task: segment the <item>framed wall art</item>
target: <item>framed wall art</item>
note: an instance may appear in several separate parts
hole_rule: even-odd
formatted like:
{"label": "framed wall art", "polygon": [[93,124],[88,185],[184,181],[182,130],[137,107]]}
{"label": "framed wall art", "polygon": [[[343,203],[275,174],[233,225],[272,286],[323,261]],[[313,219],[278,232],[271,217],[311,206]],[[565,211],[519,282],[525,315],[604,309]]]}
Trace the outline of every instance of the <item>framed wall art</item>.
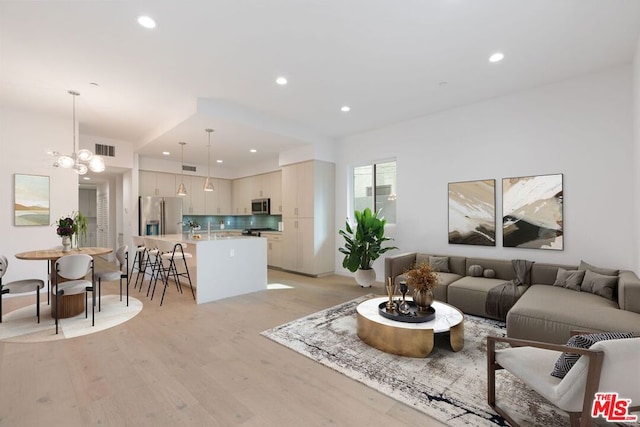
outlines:
{"label": "framed wall art", "polygon": [[503,247],[509,247],[563,250],[563,174],[558,174],[522,177],[504,178],[502,182],[503,191],[502,195],[503,203]]}
{"label": "framed wall art", "polygon": [[460,244],[490,246],[495,246],[496,225],[495,210],[495,179],[484,180],[448,183],[448,238],[450,244]]}
{"label": "framed wall art", "polygon": [[14,224],[17,226],[50,226],[50,190],[49,176],[32,175],[14,174]]}

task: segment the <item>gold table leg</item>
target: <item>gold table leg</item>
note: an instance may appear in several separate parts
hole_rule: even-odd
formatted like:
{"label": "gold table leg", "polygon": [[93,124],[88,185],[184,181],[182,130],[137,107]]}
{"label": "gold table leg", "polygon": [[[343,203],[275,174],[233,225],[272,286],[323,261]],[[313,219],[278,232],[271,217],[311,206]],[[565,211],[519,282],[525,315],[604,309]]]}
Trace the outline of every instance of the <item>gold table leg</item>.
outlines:
{"label": "gold table leg", "polygon": [[357,316],[357,332],[358,336],[362,341],[371,346],[385,352],[402,356],[410,357],[423,358],[430,354],[434,345],[434,334],[432,329],[409,329],[394,327],[378,323],[368,319],[358,313]]}
{"label": "gold table leg", "polygon": [[450,344],[453,351],[457,352],[463,349],[464,345],[464,322],[462,322],[450,328]]}

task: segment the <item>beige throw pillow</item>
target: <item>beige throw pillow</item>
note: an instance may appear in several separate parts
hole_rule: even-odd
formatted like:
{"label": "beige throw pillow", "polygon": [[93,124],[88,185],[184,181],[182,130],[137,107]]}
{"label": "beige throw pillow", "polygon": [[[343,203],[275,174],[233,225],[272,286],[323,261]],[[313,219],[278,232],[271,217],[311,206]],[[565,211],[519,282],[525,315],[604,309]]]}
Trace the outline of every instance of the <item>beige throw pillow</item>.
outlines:
{"label": "beige throw pillow", "polygon": [[558,268],[556,279],[552,286],[564,287],[569,289],[574,290],[580,291],[583,280],[585,275],[585,271],[575,270],[566,270],[562,268]]}
{"label": "beige throw pillow", "polygon": [[587,263],[581,260],[578,270],[589,270],[596,273],[607,276],[618,276],[619,274],[619,270],[613,269],[602,268],[596,267]]}
{"label": "beige throw pillow", "polygon": [[618,282],[618,276],[609,276],[596,273],[590,270],[586,270],[581,287],[582,292],[589,292],[611,300],[613,299],[614,291]]}
{"label": "beige throw pillow", "polygon": [[449,273],[449,258],[445,257],[429,256],[429,265],[437,272]]}

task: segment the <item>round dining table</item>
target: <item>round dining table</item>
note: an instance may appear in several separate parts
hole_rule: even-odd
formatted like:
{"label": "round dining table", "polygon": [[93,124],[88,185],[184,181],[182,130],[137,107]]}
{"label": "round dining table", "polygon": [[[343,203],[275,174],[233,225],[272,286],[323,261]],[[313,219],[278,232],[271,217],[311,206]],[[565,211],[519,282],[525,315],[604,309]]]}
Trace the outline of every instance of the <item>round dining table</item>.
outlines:
{"label": "round dining table", "polygon": [[[47,260],[51,263],[49,271],[53,273],[55,270],[55,264],[58,259],[66,255],[77,254],[84,254],[92,256],[108,254],[114,251],[110,248],[102,247],[84,247],[80,248],[74,248],[67,252],[63,252],[61,248],[35,250],[15,254],[15,258],[23,260]],[[59,318],[67,318],[75,316],[83,312],[85,308],[84,303],[85,298],[83,293],[74,295],[62,295],[59,302],[58,313]],[[53,317],[56,311],[54,306],[56,305],[54,280],[50,277],[51,285],[51,312]],[[65,279],[58,278],[62,281]]]}

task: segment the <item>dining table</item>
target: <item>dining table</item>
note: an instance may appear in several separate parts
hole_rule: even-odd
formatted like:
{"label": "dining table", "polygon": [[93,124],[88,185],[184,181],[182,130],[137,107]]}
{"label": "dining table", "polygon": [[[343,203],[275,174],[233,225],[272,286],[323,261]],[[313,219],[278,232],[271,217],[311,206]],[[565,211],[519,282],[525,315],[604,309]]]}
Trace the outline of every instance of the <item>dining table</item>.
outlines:
{"label": "dining table", "polygon": [[[22,260],[49,260],[51,276],[49,279],[51,282],[51,312],[53,317],[56,310],[56,303],[53,274],[56,271],[55,264],[58,259],[64,256],[74,254],[85,254],[94,257],[99,255],[103,255],[113,252],[112,248],[102,247],[83,247],[79,248],[74,248],[66,252],[59,248],[41,249],[14,254],[16,258]],[[58,314],[59,318],[67,318],[75,316],[83,312],[85,308],[85,298],[83,293],[72,295],[62,295],[59,301]],[[65,280],[58,277],[61,282]]]}

